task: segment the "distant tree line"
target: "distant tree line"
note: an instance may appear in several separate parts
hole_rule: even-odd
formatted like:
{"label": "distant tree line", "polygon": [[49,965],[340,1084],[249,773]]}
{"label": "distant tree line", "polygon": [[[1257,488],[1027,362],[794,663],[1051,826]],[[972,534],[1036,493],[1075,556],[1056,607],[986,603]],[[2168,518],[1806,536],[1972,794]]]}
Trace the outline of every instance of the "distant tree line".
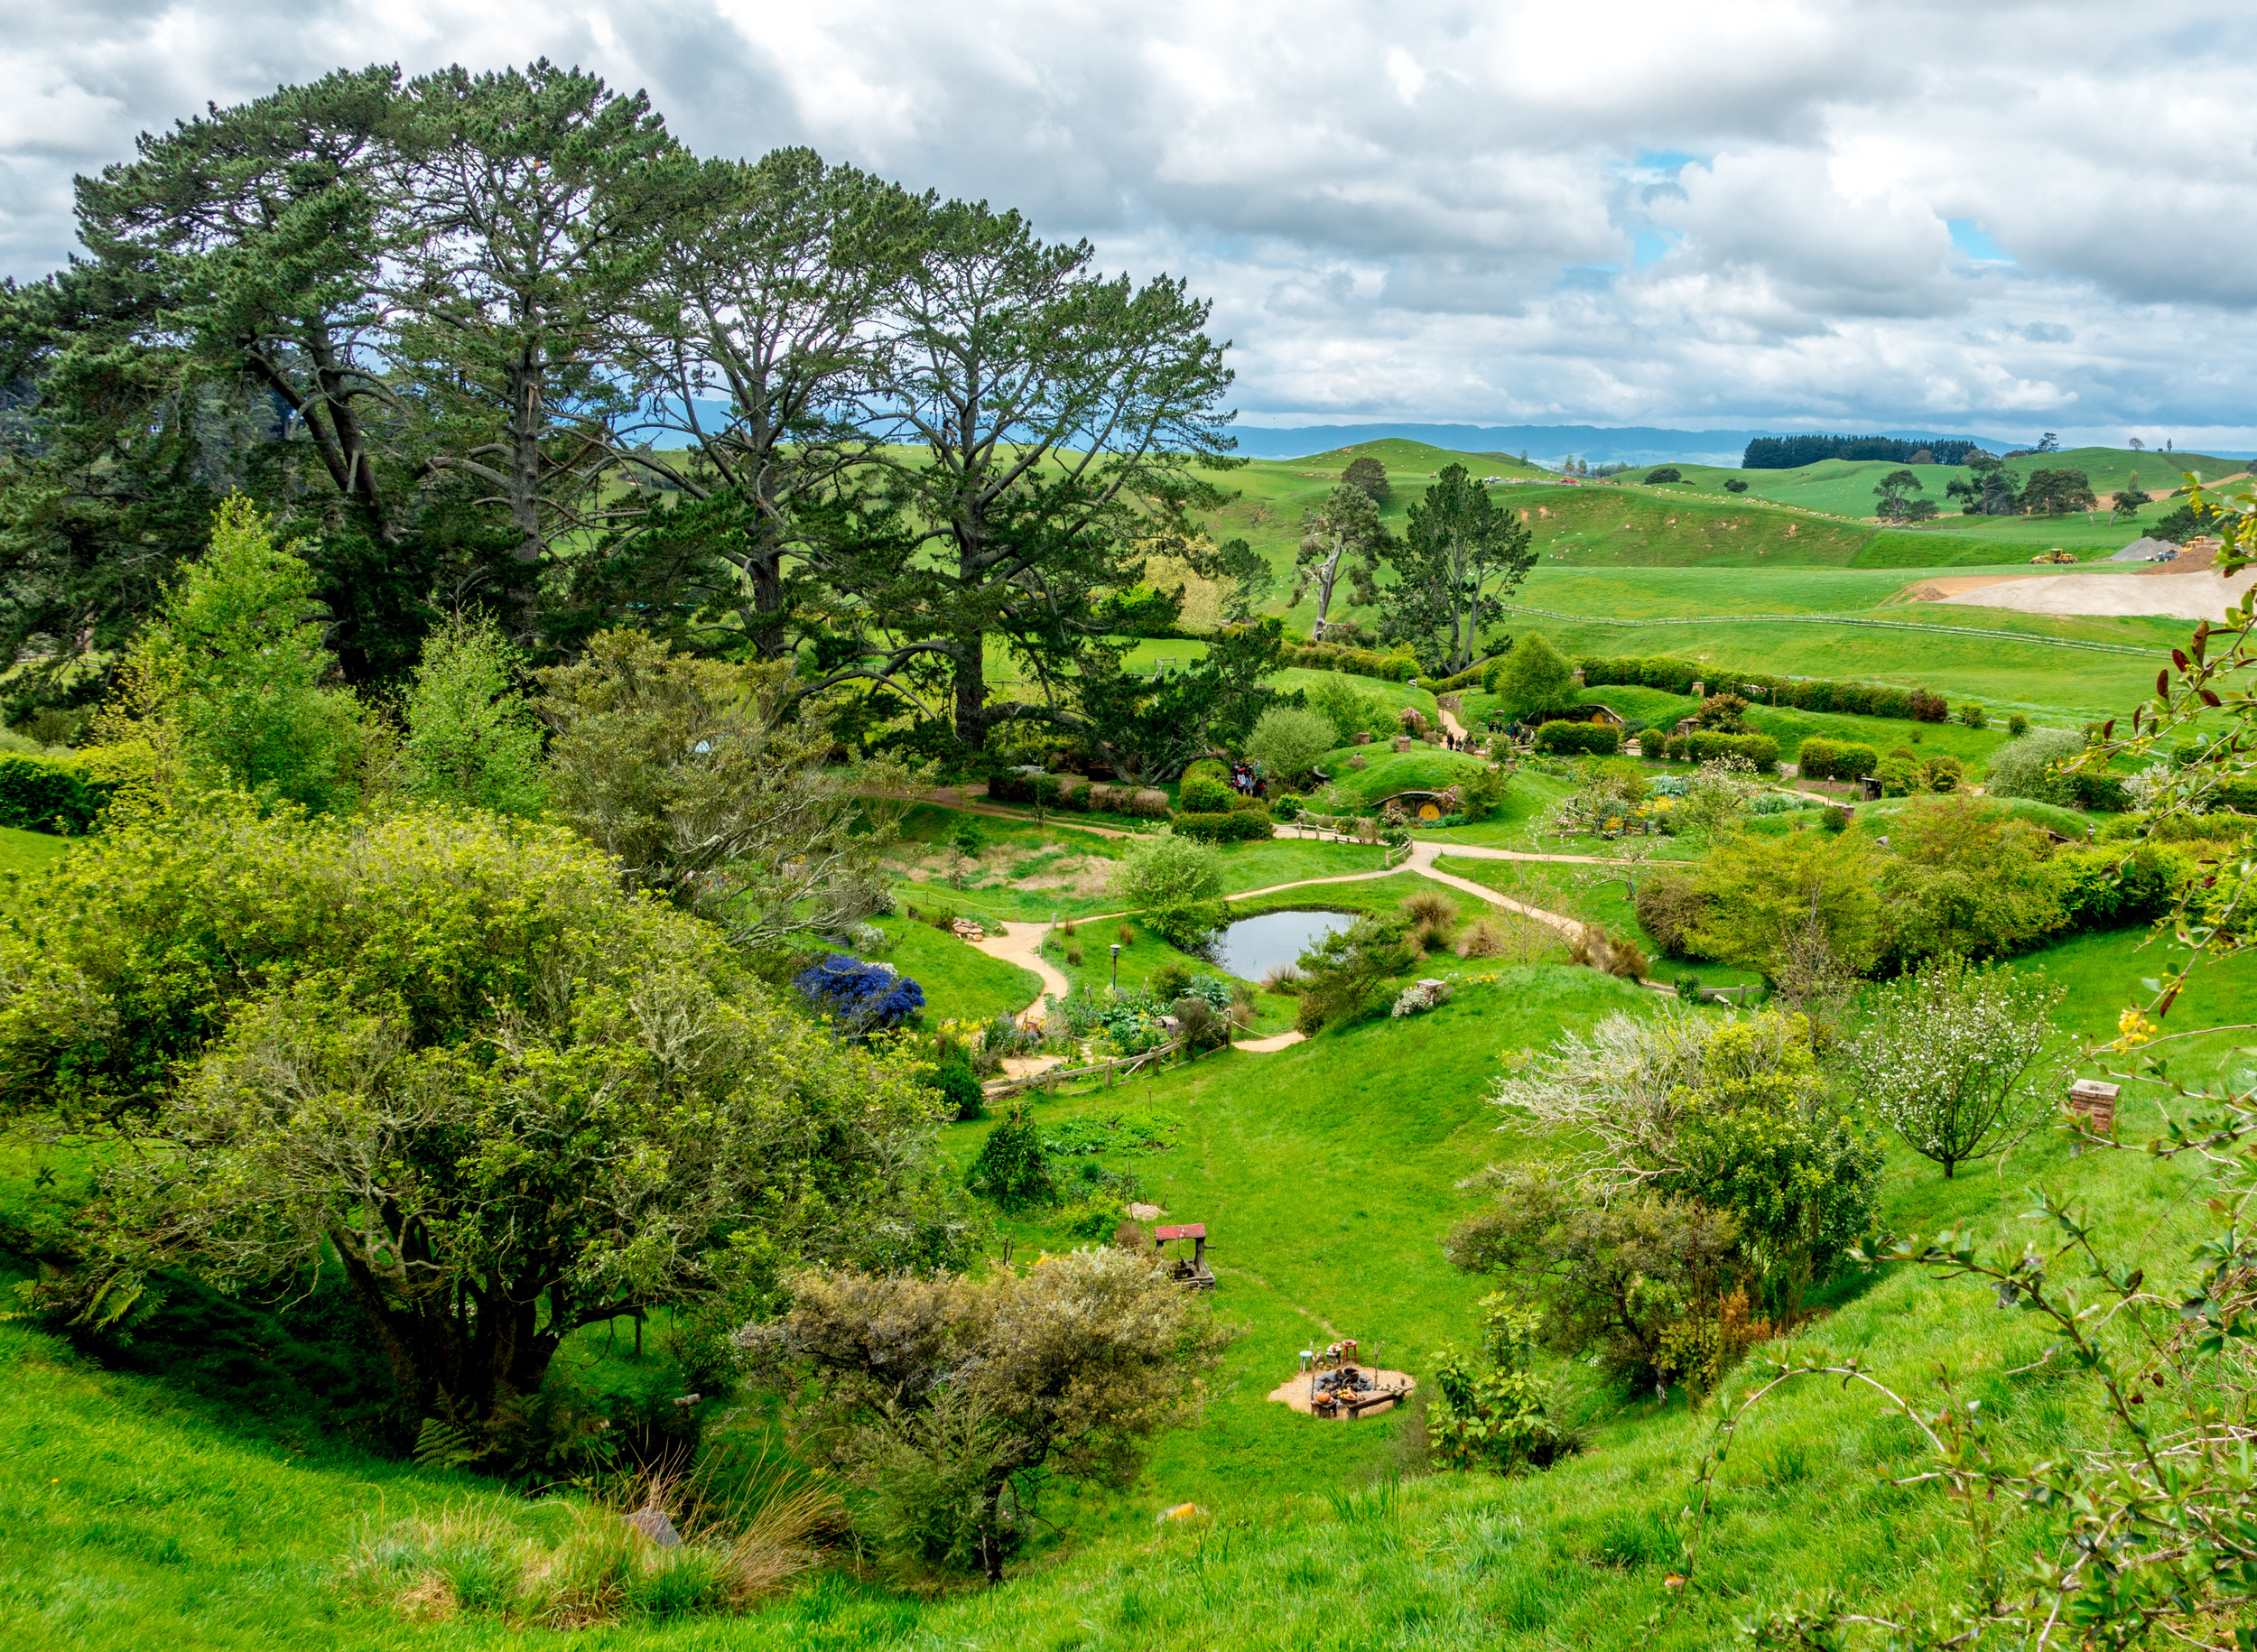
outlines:
{"label": "distant tree line", "polygon": [[1791,469],[1829,459],[1877,460],[1899,464],[1929,463],[1955,466],[1965,463],[1969,452],[1981,450],[1973,440],[1910,441],[1878,436],[1845,436],[1812,434],[1786,437],[1755,438],[1746,446],[1742,469]]}

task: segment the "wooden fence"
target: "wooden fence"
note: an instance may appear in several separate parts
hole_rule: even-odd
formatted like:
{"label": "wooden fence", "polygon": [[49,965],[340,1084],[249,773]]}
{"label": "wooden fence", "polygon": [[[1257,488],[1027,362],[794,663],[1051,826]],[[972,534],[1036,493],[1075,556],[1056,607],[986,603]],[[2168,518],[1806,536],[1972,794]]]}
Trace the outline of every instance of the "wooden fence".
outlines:
{"label": "wooden fence", "polygon": [[1034,1089],[1048,1090],[1065,1081],[1105,1074],[1109,1087],[1113,1074],[1128,1077],[1144,1065],[1184,1047],[1181,1039],[1110,1062],[1076,1068],[1052,1069],[1017,1079],[992,1081],[983,1088],[983,1095],[989,1100],[1006,1098]]}

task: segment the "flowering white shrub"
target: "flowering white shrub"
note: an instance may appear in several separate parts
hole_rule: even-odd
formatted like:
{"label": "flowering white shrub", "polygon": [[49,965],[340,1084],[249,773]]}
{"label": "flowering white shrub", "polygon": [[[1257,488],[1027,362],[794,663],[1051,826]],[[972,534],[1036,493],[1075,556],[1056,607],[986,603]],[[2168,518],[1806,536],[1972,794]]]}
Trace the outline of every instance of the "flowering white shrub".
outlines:
{"label": "flowering white shrub", "polygon": [[1454,989],[1449,982],[1435,979],[1425,979],[1406,988],[1393,1007],[1392,1015],[1398,1017],[1430,1010],[1449,1000]]}
{"label": "flowering white shrub", "polygon": [[1849,1050],[1856,1087],[1862,1100],[1917,1152],[1942,1165],[1948,1179],[1957,1164],[2011,1146],[2045,1118],[2051,1105],[2029,1077],[2052,1032],[2048,1014],[2062,995],[2039,974],[1975,968],[1948,954],[1881,987],[1875,995],[1872,1020]]}

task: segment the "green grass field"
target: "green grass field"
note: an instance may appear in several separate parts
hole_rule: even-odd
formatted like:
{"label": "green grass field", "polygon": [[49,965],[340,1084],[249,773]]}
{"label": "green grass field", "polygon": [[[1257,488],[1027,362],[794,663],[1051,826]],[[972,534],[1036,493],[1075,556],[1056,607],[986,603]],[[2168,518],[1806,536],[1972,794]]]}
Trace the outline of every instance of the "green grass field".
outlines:
{"label": "green grass field", "polygon": [[[1788,1390],[1750,1424],[1711,1531],[1704,1592],[1658,1634],[1639,1627],[1663,1599],[1691,1466],[1715,1414],[1602,1393],[1573,1366],[1555,1373],[1585,1450],[1546,1473],[1514,1480],[1445,1475],[1389,1486],[1400,1419],[1324,1425],[1265,1399],[1314,1339],[1355,1334],[1379,1362],[1417,1369],[1437,1347],[1468,1341],[1484,1282],[1449,1270],[1435,1241],[1465,1205],[1452,1185],[1483,1165],[1532,1151],[1482,1104],[1500,1057],[1653,997],[1588,970],[1541,965],[1493,971],[1428,1016],[1369,1024],[1263,1057],[1221,1052],[1105,1093],[1036,1102],[1038,1122],[1128,1107],[1174,1126],[1163,1153],[1108,1155],[1176,1217],[1209,1224],[1219,1311],[1241,1330],[1201,1425],[1167,1439],[1133,1487],[1046,1498],[1056,1530],[1026,1573],[1002,1591],[926,1602],[833,1574],[771,1609],[726,1622],[634,1620],[574,1637],[590,1647],[1111,1647],[1371,1645],[1704,1648],[1728,1638],[1733,1620],[1801,1586],[1853,1578],[1867,1599],[1936,1602],[1957,1579],[1947,1501],[1933,1490],[1881,1483],[1913,1462],[1911,1437],[1874,1404],[1824,1387]],[[0,1542],[12,1647],[503,1647],[532,1644],[474,1616],[447,1626],[414,1625],[358,1598],[343,1575],[368,1521],[477,1500],[528,1527],[562,1515],[553,1506],[497,1498],[469,1479],[385,1462],[93,1364],[48,1337],[2,1325],[0,1492],[14,1517]],[[2068,1438],[2080,1419],[2063,1392],[2024,1374],[2032,1332],[1991,1311],[1986,1295],[1897,1270],[1847,1284],[1804,1341],[1868,1360],[1878,1378],[1918,1392],[1941,1360],[1986,1405],[2009,1447],[2040,1450]],[[1901,1226],[1965,1220],[2001,1236],[2016,1231],[2014,1188],[2039,1177],[2091,1200],[2107,1243],[2155,1245],[2184,1231],[2196,1172],[2130,1154],[2071,1155],[2040,1137],[2005,1165],[1945,1183],[1925,1162],[1891,1155],[1886,1216]],[[2126,977],[2147,970],[2130,936],[2094,936],[2027,960],[2070,984],[2064,1033],[2106,1032]],[[2257,1009],[2257,976],[2244,966],[2216,977],[2187,1008],[2224,1021]],[[1187,1499],[1214,1511],[1212,1528],[1155,1536],[1152,1510]],[[1022,1248],[1056,1247],[1062,1235],[1036,1221],[1013,1229]],[[948,1151],[963,1163],[989,1127],[952,1127]],[[2156,1122],[2151,1101],[2126,1106],[2133,1130]]]}
{"label": "green grass field", "polygon": [[[1268,1055],[1217,1051],[1107,1091],[1029,1099],[1038,1123],[1133,1109],[1167,1125],[1166,1150],[1102,1155],[1176,1219],[1209,1224],[1220,1314],[1240,1331],[1198,1425],[1165,1438],[1132,1484],[1047,1491],[1036,1551],[1005,1589],[924,1597],[841,1563],[772,1606],[736,1620],[631,1620],[570,1636],[592,1652],[960,1647],[998,1652],[1147,1652],[1199,1647],[1704,1648],[1732,1643],[1734,1623],[1800,1587],[1847,1586],[1875,1605],[1940,1606],[1962,1582],[1947,1500],[1932,1488],[1886,1483],[1918,1466],[1914,1435],[1874,1404],[1834,1387],[1786,1390],[1747,1427],[1711,1530],[1701,1590],[1660,1629],[1690,1476],[1719,1410],[1606,1389],[1579,1363],[1548,1368],[1583,1450],[1545,1474],[1397,1479],[1405,1420],[1319,1425],[1266,1399],[1305,1346],[1352,1334],[1379,1363],[1425,1372],[1440,1349],[1473,1342],[1487,1282],[1452,1271],[1436,1243],[1472,1197],[1458,1185],[1486,1165],[1537,1153],[1485,1101],[1506,1061],[1613,1013],[1660,1014],[1661,995],[1564,962],[1565,946],[1544,931],[1513,961],[1423,960],[1458,991],[1440,1011],[1335,1030]],[[330,1415],[348,1398],[265,1311],[184,1288],[173,1306],[196,1338],[79,1350],[22,1320],[0,1321],[0,1645],[24,1649],[513,1648],[558,1644],[557,1632],[502,1630],[488,1617],[413,1621],[358,1592],[349,1568],[364,1540],[403,1514],[475,1504],[525,1531],[572,1517],[567,1492],[527,1499],[364,1449]],[[1517,460],[1389,442],[1231,472],[1239,497],[1209,524],[1289,566],[1299,515],[1365,450],[1389,466],[1389,523],[1446,462],[1510,478],[1497,497],[1530,513],[1546,559],[1520,593],[1502,629],[1542,631],[1572,654],[1681,655],[1715,669],[1865,679],[1927,688],[2057,727],[2127,710],[2147,689],[2176,622],[2062,619],[1895,601],[1927,572],[2024,560],[2045,541],[2092,550],[2069,523],[1956,521],[1902,531],[1859,521],[1878,466],[1756,474],[1738,498],[1696,466],[1680,488],[1535,487]],[[2007,1452],[2065,1450],[2086,1421],[2070,1389],[2029,1372],[2037,1334],[1980,1292],[1895,1268],[1840,1282],[1799,1341],[1867,1360],[1877,1378],[1920,1396],[1941,1363],[1983,1405]],[[2188,1235],[2201,1173],[2132,1153],[2083,1154],[2047,1134],[1950,1182],[1892,1146],[1882,1217],[1900,1229],[1964,1222],[1989,1239],[2020,1238],[2026,1183],[2060,1184],[2092,1203],[2104,1240],[2168,1262]],[[890,868],[904,902],[1014,922],[1103,914],[1119,842],[1074,824],[915,808]],[[2046,1081],[2062,1083],[2163,961],[2141,932],[2084,935],[2014,961],[2064,986]],[[982,1019],[1031,1000],[1038,978],[898,915],[887,957],[923,984],[934,1018]],[[1611,868],[1444,856],[1440,870],[1650,944]],[[2216,1029],[2178,1047],[2173,1071],[2194,1078],[2248,1064],[2257,958],[2198,972],[2169,1030]],[[1983,760],[2002,733],[1756,708],[1751,719],[1787,750],[1818,734]],[[1377,848],[1284,839],[1222,851],[1231,892],[1379,869]],[[557,1363],[559,1384],[658,1393],[679,1379],[655,1322],[641,1360],[617,1327],[578,1335]],[[87,1173],[71,1148],[19,1144],[0,1154],[0,1220],[64,1211]],[[1523,768],[1498,818],[1431,836],[1459,844],[1603,855],[1600,842],[1537,841],[1534,830],[1569,782]],[[1365,746],[1326,759],[1356,802],[1437,785],[1470,760]],[[1233,901],[1232,916],[1296,906],[1392,914],[1435,883],[1400,872]],[[1051,961],[1091,987],[1110,978],[1113,918],[1054,938]],[[1651,690],[1594,687],[1585,697],[1664,724],[1690,703]],[[63,840],[0,831],[0,870],[24,871],[68,849]],[[1122,986],[1180,956],[1132,919]],[[1076,1243],[1056,1218],[1005,1224],[1018,1257]],[[2162,1118],[2156,1090],[2129,1091],[2121,1118],[2135,1140]],[[1133,648],[1132,669],[1193,656],[1203,645],[1152,638]],[[721,1428],[764,1426],[761,1396],[715,1400]],[[945,1127],[952,1166],[976,1155],[990,1123]],[[1156,1528],[1156,1510],[1189,1499],[1213,1521]],[[1362,681],[1364,690],[1432,712],[1427,690]],[[2116,458],[2064,453],[2105,491]],[[1287,1024],[1293,1000],[1264,994],[1258,1032]],[[2166,491],[2164,455],[2134,458],[2150,491]],[[1495,910],[1474,896],[1450,892],[1462,922]],[[1895,617],[1925,628],[1889,632],[1839,622]],[[1699,965],[1704,982],[1737,985],[1749,972]],[[2067,641],[2137,646],[2140,657],[2060,646]]]}
{"label": "green grass field", "polygon": [[70,840],[48,834],[11,828],[0,828],[0,873],[32,871],[67,852]]}
{"label": "green grass field", "polygon": [[1041,979],[1034,972],[989,956],[928,924],[895,916],[877,923],[894,942],[883,958],[923,988],[928,1020],[988,1021],[999,1014],[1015,1014],[1035,1001],[1041,992]]}

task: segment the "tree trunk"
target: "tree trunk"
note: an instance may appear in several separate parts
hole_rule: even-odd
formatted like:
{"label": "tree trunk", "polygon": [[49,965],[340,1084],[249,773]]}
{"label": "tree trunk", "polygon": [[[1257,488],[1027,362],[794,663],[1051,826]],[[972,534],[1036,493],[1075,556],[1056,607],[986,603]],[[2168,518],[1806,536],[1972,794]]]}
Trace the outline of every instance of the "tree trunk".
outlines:
{"label": "tree trunk", "polygon": [[1329,608],[1337,580],[1339,566],[1345,546],[1337,546],[1316,576],[1318,589],[1317,615],[1312,631],[1312,641],[1322,642],[1328,621]]}
{"label": "tree trunk", "polygon": [[520,562],[538,562],[542,550],[539,509],[540,468],[538,418],[538,374],[527,352],[514,365],[510,375],[513,405],[509,418],[509,506],[512,522],[521,541],[511,555]]}
{"label": "tree trunk", "polygon": [[983,637],[977,635],[954,644],[953,690],[955,733],[960,743],[977,748],[984,743],[986,687],[984,678]]}

